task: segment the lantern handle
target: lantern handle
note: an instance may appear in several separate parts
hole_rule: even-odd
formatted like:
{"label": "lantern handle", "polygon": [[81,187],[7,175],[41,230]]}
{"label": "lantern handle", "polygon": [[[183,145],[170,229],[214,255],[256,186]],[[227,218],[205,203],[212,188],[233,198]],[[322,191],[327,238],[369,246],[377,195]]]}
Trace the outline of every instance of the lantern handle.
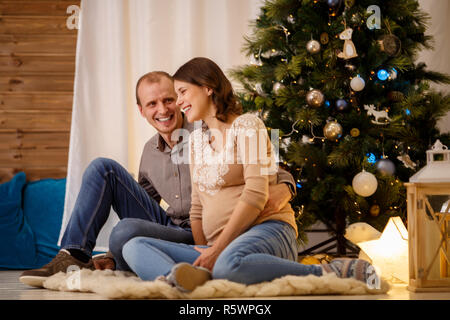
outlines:
{"label": "lantern handle", "polygon": [[436,152],[437,151],[443,151],[448,150],[448,147],[447,146],[442,144],[439,139],[437,139],[433,146],[432,145],[431,150]]}

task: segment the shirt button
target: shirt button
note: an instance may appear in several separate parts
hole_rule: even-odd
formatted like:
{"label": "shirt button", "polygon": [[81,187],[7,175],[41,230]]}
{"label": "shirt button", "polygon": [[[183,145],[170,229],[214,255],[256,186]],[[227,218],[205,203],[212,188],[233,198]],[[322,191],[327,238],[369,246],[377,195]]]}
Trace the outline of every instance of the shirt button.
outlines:
{"label": "shirt button", "polygon": [[175,195],[175,198],[178,199],[179,197],[179,195]]}

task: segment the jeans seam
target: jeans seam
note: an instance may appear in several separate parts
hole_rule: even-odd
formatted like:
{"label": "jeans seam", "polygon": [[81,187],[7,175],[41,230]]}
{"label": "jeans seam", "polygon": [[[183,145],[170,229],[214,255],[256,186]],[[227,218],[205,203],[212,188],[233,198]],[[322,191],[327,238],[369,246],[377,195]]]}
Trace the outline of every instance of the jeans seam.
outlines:
{"label": "jeans seam", "polygon": [[99,200],[92,216],[88,223],[86,230],[86,231],[83,235],[81,247],[85,248],[87,240],[87,235],[92,226],[94,220],[98,212],[101,203],[101,199],[103,198],[105,192],[106,186],[106,177],[111,174],[115,175],[116,179],[121,185],[128,193],[128,194],[132,196],[141,207],[147,215],[150,221],[155,222],[152,218],[149,212],[145,207],[142,202],[137,199],[133,193],[118,175],[115,174],[114,170],[109,170],[103,174],[103,180],[104,182],[102,188],[101,194],[99,198]]}
{"label": "jeans seam", "polygon": [[98,202],[94,211],[94,213],[89,221],[87,225],[86,230],[83,235],[81,246],[82,247],[84,248],[86,246],[87,238],[88,233],[91,228],[92,225],[95,218],[98,213],[98,210],[100,206],[102,198],[103,198],[106,186],[106,182],[105,177],[108,173],[108,172],[104,175],[103,176],[104,182],[102,188],[101,194],[98,200]]}
{"label": "jeans seam", "polygon": [[[128,192],[136,201],[142,208],[144,210],[151,222],[157,222],[152,220],[152,217],[150,213],[145,207],[142,202],[138,199],[132,191],[133,190],[129,189],[127,185],[121,180],[119,176],[115,175],[117,180]],[[106,175],[111,174],[115,174],[113,170],[107,172]],[[149,196],[151,198],[151,202],[153,199]]]}

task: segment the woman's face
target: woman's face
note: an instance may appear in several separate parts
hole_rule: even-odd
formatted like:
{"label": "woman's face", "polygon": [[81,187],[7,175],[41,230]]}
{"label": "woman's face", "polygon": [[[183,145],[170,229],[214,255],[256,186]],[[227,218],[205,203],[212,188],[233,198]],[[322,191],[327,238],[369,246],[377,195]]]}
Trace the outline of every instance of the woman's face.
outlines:
{"label": "woman's face", "polygon": [[208,117],[215,115],[215,109],[211,99],[212,89],[208,88],[204,86],[199,86],[186,82],[175,80],[174,82],[175,90],[178,96],[176,104],[179,106],[181,111],[184,112],[186,117],[189,122],[192,122],[200,120],[204,120]]}

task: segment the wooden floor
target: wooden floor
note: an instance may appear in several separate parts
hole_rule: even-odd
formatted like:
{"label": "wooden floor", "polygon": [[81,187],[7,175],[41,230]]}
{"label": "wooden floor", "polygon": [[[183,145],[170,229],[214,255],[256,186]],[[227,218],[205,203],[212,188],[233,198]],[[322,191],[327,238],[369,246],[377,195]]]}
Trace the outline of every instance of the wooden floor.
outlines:
{"label": "wooden floor", "polygon": [[[66,292],[52,291],[44,289],[31,288],[19,282],[18,278],[22,271],[0,271],[0,300],[104,300],[105,298],[96,294],[90,293]],[[450,292],[442,293],[414,293],[407,290],[405,285],[397,284],[386,294],[381,295],[341,296],[332,295],[324,296],[304,296],[282,297],[282,299],[313,300],[335,299],[346,300],[450,300]]]}

